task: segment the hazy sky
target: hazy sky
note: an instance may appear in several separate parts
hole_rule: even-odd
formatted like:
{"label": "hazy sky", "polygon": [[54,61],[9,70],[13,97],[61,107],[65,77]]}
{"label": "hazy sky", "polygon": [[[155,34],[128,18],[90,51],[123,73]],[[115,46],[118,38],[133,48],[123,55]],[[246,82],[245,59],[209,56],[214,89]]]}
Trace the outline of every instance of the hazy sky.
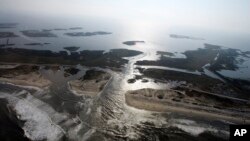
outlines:
{"label": "hazy sky", "polygon": [[5,13],[12,13],[35,14],[69,16],[87,16],[114,19],[126,22],[127,21],[138,21],[138,23],[157,23],[162,25],[171,23],[172,24],[202,27],[206,27],[243,32],[250,33],[250,0],[0,0],[0,12]]}

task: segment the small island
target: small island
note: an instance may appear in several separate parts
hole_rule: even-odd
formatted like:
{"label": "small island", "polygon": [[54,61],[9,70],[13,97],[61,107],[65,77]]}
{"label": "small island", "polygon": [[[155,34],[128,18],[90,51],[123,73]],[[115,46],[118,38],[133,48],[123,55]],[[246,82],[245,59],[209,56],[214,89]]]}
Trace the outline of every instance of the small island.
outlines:
{"label": "small island", "polygon": [[95,96],[104,89],[104,88],[108,82],[110,80],[111,76],[109,73],[102,71],[94,69],[93,69],[86,71],[86,74],[82,77],[80,79],[71,81],[68,83],[69,85],[70,90],[74,92],[76,94],[80,95]]}
{"label": "small island", "polygon": [[137,44],[138,43],[145,43],[145,41],[126,41],[122,43],[129,46],[133,46]]}
{"label": "small island", "polygon": [[93,36],[100,35],[104,35],[113,34],[109,32],[99,31],[95,31],[97,32],[74,32],[66,33],[64,34],[70,36],[75,37],[79,37],[84,36],[82,37],[87,36]]}
{"label": "small island", "polygon": [[20,32],[24,34],[23,35],[27,36],[28,37],[56,37],[58,36],[49,31],[43,30],[42,31],[38,30],[25,30]]}

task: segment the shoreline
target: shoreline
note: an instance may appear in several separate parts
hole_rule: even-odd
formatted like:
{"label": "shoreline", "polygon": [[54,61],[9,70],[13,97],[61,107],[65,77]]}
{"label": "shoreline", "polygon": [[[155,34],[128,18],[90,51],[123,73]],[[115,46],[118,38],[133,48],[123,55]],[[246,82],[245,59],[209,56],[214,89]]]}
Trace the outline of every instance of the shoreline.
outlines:
{"label": "shoreline", "polygon": [[227,111],[220,109],[212,109],[208,107],[204,108],[205,107],[195,106],[191,106],[187,104],[178,102],[174,102],[166,101],[151,99],[147,97],[143,97],[132,95],[127,92],[125,95],[125,104],[128,106],[139,109],[153,112],[157,112],[164,113],[169,112],[183,114],[186,116],[195,116],[208,119],[215,120],[222,120],[243,124],[250,124],[250,118],[248,117],[243,118],[241,117],[245,115],[240,115],[233,112],[235,111]]}

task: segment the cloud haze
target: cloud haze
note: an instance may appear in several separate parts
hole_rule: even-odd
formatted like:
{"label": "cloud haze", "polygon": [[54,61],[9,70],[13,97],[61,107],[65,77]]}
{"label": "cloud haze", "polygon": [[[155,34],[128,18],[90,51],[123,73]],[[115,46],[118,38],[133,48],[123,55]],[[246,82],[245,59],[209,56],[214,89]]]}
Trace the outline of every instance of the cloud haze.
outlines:
{"label": "cloud haze", "polygon": [[9,13],[7,12],[16,13],[29,13],[48,15],[65,15],[84,16],[112,18],[123,21],[138,20],[138,21],[153,22],[164,24],[170,23],[175,24],[184,24],[194,26],[215,27],[227,30],[235,30],[249,32],[250,28],[250,7],[249,9],[250,1],[248,0],[0,0],[0,12]]}

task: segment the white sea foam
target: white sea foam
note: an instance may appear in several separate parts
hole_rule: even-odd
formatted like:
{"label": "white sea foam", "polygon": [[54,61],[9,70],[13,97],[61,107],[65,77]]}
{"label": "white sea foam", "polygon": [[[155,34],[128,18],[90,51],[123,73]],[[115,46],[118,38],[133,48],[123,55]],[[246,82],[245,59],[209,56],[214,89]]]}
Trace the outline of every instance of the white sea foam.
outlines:
{"label": "white sea foam", "polygon": [[[32,140],[42,140],[55,141],[59,139],[63,136],[64,130],[59,126],[56,124],[66,118],[66,116],[60,115],[61,114],[55,112],[50,106],[35,98],[28,93],[26,98],[21,98],[15,97],[20,95],[16,95],[5,93],[1,93],[0,91],[1,98],[6,98],[11,106],[12,106],[18,116],[19,119],[25,121],[23,128],[25,135],[26,136]],[[22,94],[25,92],[23,91],[22,91],[18,94]]]}
{"label": "white sea foam", "polygon": [[177,123],[189,125],[197,123],[195,121],[186,119],[180,119],[175,121],[177,122]]}
{"label": "white sea foam", "polygon": [[44,112],[39,109],[35,106],[31,104],[25,100],[21,99],[23,100],[20,100],[16,103],[15,108],[16,112],[20,115],[20,119],[26,121],[24,127],[23,127],[26,136],[33,140],[41,140],[45,139],[53,141],[58,139],[62,136],[62,132],[60,128],[54,123],[53,123],[48,115]]}
{"label": "white sea foam", "polygon": [[192,135],[197,136],[202,133],[206,131],[206,128],[202,127],[194,126],[187,125],[177,124],[175,126],[178,128],[182,129],[182,130],[191,134]]}
{"label": "white sea foam", "polygon": [[200,134],[206,132],[204,131],[214,132],[212,133],[216,133],[220,132],[216,129],[217,128],[211,127],[208,125],[199,124],[192,120],[184,119],[176,119],[172,121],[174,122],[171,126],[177,127],[178,128],[188,133],[189,133],[194,136],[198,136]]}
{"label": "white sea foam", "polygon": [[30,89],[38,91],[42,91],[42,89],[38,87],[33,86],[29,86],[17,85],[12,83],[6,82],[0,82],[0,84],[6,84],[19,87],[21,88]]}

